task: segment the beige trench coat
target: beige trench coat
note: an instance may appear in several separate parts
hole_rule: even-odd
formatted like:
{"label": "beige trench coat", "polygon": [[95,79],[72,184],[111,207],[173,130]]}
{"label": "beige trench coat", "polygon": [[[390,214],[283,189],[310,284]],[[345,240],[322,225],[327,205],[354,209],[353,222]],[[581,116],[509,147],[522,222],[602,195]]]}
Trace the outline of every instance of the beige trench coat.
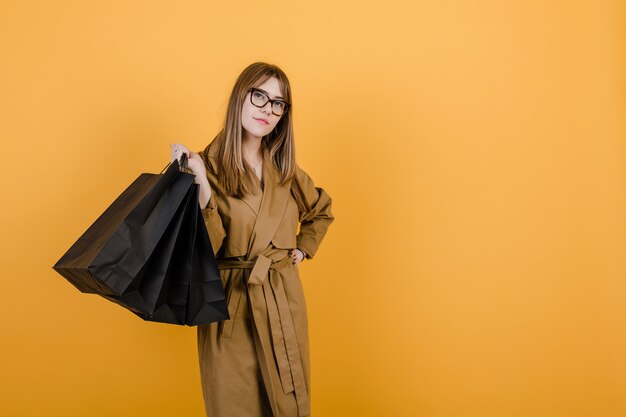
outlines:
{"label": "beige trench coat", "polygon": [[[321,188],[315,187],[311,178],[298,166],[297,175],[313,211],[301,214],[290,190],[290,184],[279,185],[279,172],[265,155],[263,166],[263,189],[259,186],[256,194],[240,199],[227,196],[211,172],[207,173],[213,194],[202,212],[213,247],[226,293],[230,320],[198,326],[197,333],[201,381],[207,417],[310,417],[310,367],[306,303],[298,271],[288,254],[290,248],[301,248],[309,259],[313,258],[329,226],[334,219],[331,210],[331,197]],[[217,147],[213,141],[209,151],[209,164],[216,168]]]}

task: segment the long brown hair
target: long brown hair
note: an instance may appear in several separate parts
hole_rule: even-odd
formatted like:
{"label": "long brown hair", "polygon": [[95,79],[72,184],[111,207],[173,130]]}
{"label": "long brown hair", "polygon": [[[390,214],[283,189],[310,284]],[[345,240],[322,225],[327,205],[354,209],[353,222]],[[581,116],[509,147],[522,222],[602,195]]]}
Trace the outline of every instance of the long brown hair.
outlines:
{"label": "long brown hair", "polygon": [[[278,66],[262,62],[255,62],[244,69],[236,80],[230,96],[224,122],[224,126],[211,143],[200,154],[209,170],[213,167],[209,163],[209,146],[218,146],[217,172],[212,172],[218,179],[225,192],[234,197],[241,198],[253,191],[254,183],[258,179],[250,166],[243,157],[242,148],[243,127],[241,117],[242,107],[249,88],[257,87],[271,77],[277,78],[280,86],[282,98],[290,104],[292,100],[290,84],[286,75]],[[306,200],[296,176],[296,162],[292,116],[293,106],[281,117],[273,130],[267,135],[262,138],[261,146],[263,155],[280,173],[280,185],[292,180],[292,193],[301,211],[310,211],[311,207]]]}

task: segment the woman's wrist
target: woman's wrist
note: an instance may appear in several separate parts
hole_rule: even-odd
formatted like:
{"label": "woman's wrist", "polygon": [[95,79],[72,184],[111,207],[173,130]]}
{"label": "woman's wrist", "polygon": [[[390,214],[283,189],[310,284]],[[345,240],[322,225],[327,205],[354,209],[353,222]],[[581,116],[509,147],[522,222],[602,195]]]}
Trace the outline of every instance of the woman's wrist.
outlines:
{"label": "woman's wrist", "polygon": [[194,183],[201,185],[207,183],[208,183],[208,179],[206,175],[206,173],[200,174],[198,174],[194,173],[195,177],[194,179]]}

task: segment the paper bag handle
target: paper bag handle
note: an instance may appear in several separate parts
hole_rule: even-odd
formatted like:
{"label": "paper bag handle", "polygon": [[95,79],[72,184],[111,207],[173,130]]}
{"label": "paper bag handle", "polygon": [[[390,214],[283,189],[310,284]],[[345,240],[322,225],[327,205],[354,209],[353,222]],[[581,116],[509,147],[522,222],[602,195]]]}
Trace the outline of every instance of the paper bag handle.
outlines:
{"label": "paper bag handle", "polygon": [[[179,166],[179,170],[185,172],[188,170],[188,160],[187,156],[184,152],[181,156]],[[166,170],[173,161],[171,161],[164,167],[160,173],[161,174]]]}

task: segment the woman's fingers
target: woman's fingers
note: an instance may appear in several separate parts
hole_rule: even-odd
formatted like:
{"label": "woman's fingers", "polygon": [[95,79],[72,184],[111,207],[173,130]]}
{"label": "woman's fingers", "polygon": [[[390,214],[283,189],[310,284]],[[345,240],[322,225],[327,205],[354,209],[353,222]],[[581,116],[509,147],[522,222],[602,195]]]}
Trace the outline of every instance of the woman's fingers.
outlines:
{"label": "woman's fingers", "polygon": [[185,146],[181,144],[175,143],[171,145],[171,152],[172,156],[171,160],[172,162],[176,159],[180,160],[181,157],[183,153],[186,154],[188,159],[190,158],[189,149]]}
{"label": "woman's fingers", "polygon": [[299,251],[295,249],[290,249],[289,254],[289,255],[293,260],[292,264],[293,263],[295,265],[301,262],[303,258],[300,258]]}
{"label": "woman's fingers", "polygon": [[175,160],[180,158],[180,145],[178,144],[171,144],[171,162],[173,162]]}

